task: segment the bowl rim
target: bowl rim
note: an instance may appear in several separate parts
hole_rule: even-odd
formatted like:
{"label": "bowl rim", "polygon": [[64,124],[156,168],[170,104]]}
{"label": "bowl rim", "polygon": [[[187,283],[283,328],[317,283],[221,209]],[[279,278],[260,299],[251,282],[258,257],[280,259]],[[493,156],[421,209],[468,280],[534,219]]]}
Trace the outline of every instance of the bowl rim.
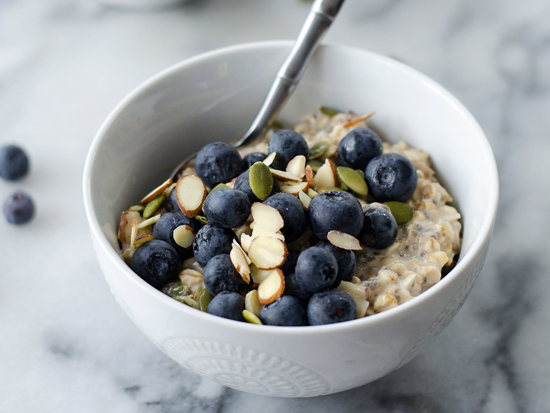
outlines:
{"label": "bowl rim", "polygon": [[418,296],[389,310],[366,317],[345,322],[316,326],[285,327],[264,325],[260,328],[254,324],[217,317],[181,304],[150,285],[133,272],[115,251],[104,233],[96,217],[91,197],[91,176],[95,158],[106,133],[122,111],[151,87],[166,78],[190,66],[238,52],[262,49],[291,48],[294,42],[287,40],[273,40],[238,44],[209,51],[179,62],[161,71],[136,87],[121,101],[114,108],[103,123],[93,140],[85,162],[83,178],[84,205],[91,235],[121,273],[154,299],[187,316],[198,317],[200,321],[210,323],[214,326],[240,329],[244,332],[253,333],[299,336],[305,334],[325,334],[344,330],[365,328],[370,325],[385,323],[387,318],[396,318],[446,288],[459,274],[472,264],[474,257],[478,255],[482,247],[490,238],[498,206],[499,185],[497,165],[489,143],[482,129],[473,116],[459,100],[442,86],[430,78],[409,66],[390,57],[356,47],[334,44],[321,44],[319,50],[338,50],[353,54],[362,54],[377,64],[388,65],[394,69],[404,72],[430,88],[457,110],[477,133],[479,144],[478,150],[482,151],[487,167],[487,173],[484,178],[489,184],[488,204],[482,223],[467,252],[447,275],[433,286]]}

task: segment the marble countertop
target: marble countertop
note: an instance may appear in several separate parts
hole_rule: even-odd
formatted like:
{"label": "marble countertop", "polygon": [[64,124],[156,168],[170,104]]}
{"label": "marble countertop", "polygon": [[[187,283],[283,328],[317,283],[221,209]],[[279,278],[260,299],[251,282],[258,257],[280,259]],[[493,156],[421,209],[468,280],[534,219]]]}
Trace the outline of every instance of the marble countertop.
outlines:
{"label": "marble countertop", "polygon": [[287,400],[257,396],[228,389],[187,372],[153,346],[121,311],[104,280],[94,254],[84,212],[81,185],[84,160],[95,133],[114,106],[137,85],[168,66],[202,52],[237,43],[296,37],[310,4],[297,0],[196,0],[173,9],[142,11],[112,9],[90,0],[0,1],[0,144],[16,142],[28,149],[32,164],[30,176],[16,183],[0,182],[0,199],[19,188],[33,195],[38,212],[31,224],[15,228],[0,218],[0,412],[240,412],[244,411],[281,412],[550,412],[550,300],[550,263],[546,235],[550,230],[548,185],[550,145],[550,5],[547,1],[397,0],[348,0],[325,41],[352,45],[396,57],[434,78],[456,95],[478,119],[493,146],[501,177],[501,201],[492,244],[485,267],[465,305],[448,328],[406,366],[369,385],[335,395],[310,399]]}

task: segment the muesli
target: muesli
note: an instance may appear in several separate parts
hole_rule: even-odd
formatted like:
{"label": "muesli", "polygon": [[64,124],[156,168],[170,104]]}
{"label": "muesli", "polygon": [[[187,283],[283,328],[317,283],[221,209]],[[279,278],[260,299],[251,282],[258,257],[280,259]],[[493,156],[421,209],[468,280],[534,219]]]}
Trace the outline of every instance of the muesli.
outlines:
{"label": "muesli", "polygon": [[139,276],[156,288],[184,304],[222,317],[259,324],[292,326],[326,324],[360,318],[388,310],[415,297],[435,284],[453,265],[460,250],[460,214],[450,203],[452,198],[436,179],[427,153],[401,142],[393,145],[382,141],[366,123],[371,114],[360,116],[352,112],[340,113],[322,107],[319,112],[308,116],[292,130],[273,128],[261,142],[236,150],[224,142],[208,144],[183,171],[176,184],[168,180],[144,197],[140,203],[123,212],[120,220],[119,237],[123,258]]}

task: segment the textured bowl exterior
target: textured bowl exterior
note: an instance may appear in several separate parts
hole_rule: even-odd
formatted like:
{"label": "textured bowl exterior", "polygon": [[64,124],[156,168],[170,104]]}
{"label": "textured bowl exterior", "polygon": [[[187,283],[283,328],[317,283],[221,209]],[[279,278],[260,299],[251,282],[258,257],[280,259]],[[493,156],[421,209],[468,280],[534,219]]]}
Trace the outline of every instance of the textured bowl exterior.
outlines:
{"label": "textured bowl exterior", "polygon": [[[493,156],[483,133],[473,118],[447,91],[415,71],[391,59],[361,50],[334,46],[322,46],[313,59],[306,75],[280,118],[291,124],[321,104],[346,110],[350,108],[362,113],[376,110],[378,119],[374,124],[390,142],[402,139],[429,152],[445,185],[457,200],[456,204],[463,216],[464,243],[458,264],[442,281],[418,297],[389,311],[362,319],[333,325],[310,327],[262,327],[211,316],[178,303],[148,285],[129,269],[117,253],[115,229],[120,211],[164,178],[180,159],[208,142],[240,136],[245,132],[268,89],[270,82],[291,46],[290,42],[271,42],[238,46],[209,53],[171,68],[141,86],[118,106],[100,130],[90,151],[84,175],[84,197],[94,245],[101,267],[117,301],[141,331],[167,355],[188,369],[230,387],[257,394],[286,397],[310,397],[342,391],[371,382],[406,364],[449,324],[466,299],[486,257],[498,199],[498,178]],[[120,178],[116,185],[110,183],[112,175]],[[143,163],[152,166],[143,173]]]}

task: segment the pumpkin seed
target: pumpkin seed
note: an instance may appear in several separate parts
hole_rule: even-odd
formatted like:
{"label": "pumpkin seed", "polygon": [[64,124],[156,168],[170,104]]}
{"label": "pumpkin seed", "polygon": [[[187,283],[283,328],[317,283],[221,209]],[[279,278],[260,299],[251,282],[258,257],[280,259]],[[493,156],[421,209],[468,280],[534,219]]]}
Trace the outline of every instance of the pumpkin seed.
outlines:
{"label": "pumpkin seed", "polygon": [[322,162],[315,160],[309,160],[307,163],[311,168],[313,172],[317,172],[319,169],[323,164]]}
{"label": "pumpkin seed", "polygon": [[355,171],[360,174],[363,179],[365,178],[365,174],[363,170],[357,169]]}
{"label": "pumpkin seed", "polygon": [[143,218],[147,218],[146,219],[150,217],[161,207],[164,202],[166,197],[164,193],[161,193],[161,194],[149,202],[145,207],[143,213]]}
{"label": "pumpkin seed", "polygon": [[151,235],[147,234],[142,234],[138,236],[137,236],[135,241],[133,245],[136,248],[140,246],[146,242],[156,239]]}
{"label": "pumpkin seed", "polygon": [[145,206],[143,205],[134,205],[127,208],[126,211],[141,212],[145,209]]}
{"label": "pumpkin seed", "polygon": [[398,225],[405,223],[411,220],[413,216],[413,208],[408,205],[408,204],[396,201],[389,201],[383,203],[388,206]]}
{"label": "pumpkin seed", "polygon": [[272,191],[273,187],[273,180],[271,172],[269,167],[262,162],[257,162],[251,166],[249,174],[249,181],[250,187],[253,193],[262,201],[268,198]]}
{"label": "pumpkin seed", "polygon": [[189,295],[191,292],[188,286],[184,285],[179,282],[174,282],[165,286],[162,290],[162,292],[169,296],[173,298],[177,296],[180,296]]}
{"label": "pumpkin seed", "polygon": [[340,112],[330,108],[324,106],[320,106],[319,108],[320,112],[321,112],[331,117],[332,117],[340,113]]}
{"label": "pumpkin seed", "polygon": [[198,303],[194,299],[189,296],[175,296],[174,299],[196,309],[198,309]]}
{"label": "pumpkin seed", "polygon": [[243,310],[242,315],[243,313],[243,316],[247,322],[260,325],[264,325],[263,324],[259,318],[253,313],[247,310]]}
{"label": "pumpkin seed", "polygon": [[229,186],[223,183],[220,183],[216,185],[212,190],[212,191],[220,188],[229,188]]}
{"label": "pumpkin seed", "polygon": [[196,215],[194,218],[201,223],[201,224],[206,225],[209,223],[206,217],[200,215]]}
{"label": "pumpkin seed", "polygon": [[198,306],[199,310],[206,312],[207,312],[208,303],[209,304],[213,297],[211,293],[205,288],[203,288],[199,294],[198,299]]}
{"label": "pumpkin seed", "polygon": [[368,188],[366,183],[363,177],[355,170],[351,168],[339,166],[337,169],[337,172],[340,182],[342,182],[351,189],[358,194],[363,195],[368,195]]}
{"label": "pumpkin seed", "polygon": [[323,140],[316,143],[310,148],[309,149],[309,159],[315,159],[319,158],[324,155],[327,150],[328,149],[330,144],[329,141]]}
{"label": "pumpkin seed", "polygon": [[345,191],[341,188],[335,187],[326,187],[322,188],[316,189],[319,194],[330,191]]}

